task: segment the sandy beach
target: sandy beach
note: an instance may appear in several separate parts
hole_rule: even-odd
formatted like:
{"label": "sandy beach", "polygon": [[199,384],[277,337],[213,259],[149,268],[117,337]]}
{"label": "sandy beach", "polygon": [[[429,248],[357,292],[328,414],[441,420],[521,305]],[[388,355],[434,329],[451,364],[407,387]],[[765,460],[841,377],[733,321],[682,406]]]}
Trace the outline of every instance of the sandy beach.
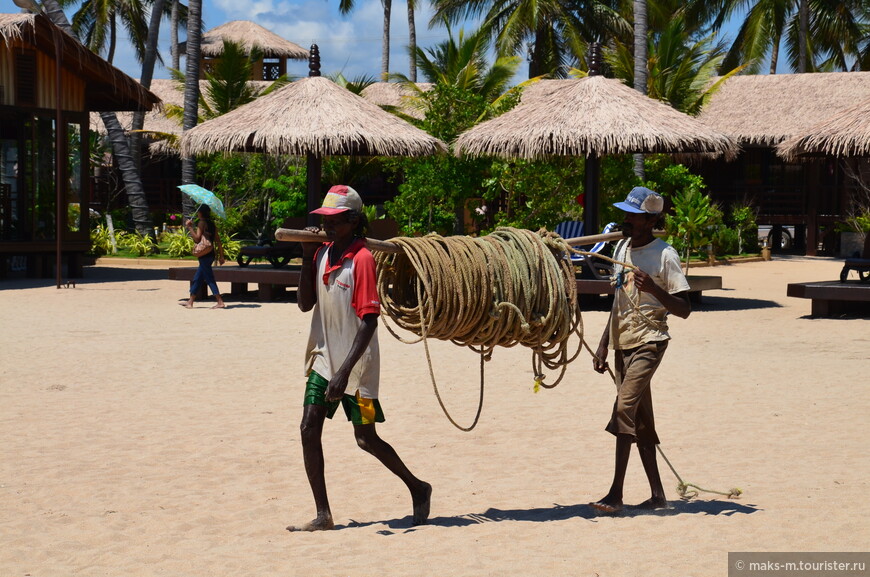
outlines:
{"label": "sandy beach", "polygon": [[[310,521],[315,509],[303,467],[298,427],[303,389],[303,348],[311,318],[292,303],[227,297],[227,310],[210,310],[211,301],[198,302],[192,311],[177,305],[187,294],[187,283],[167,280],[166,268],[125,268],[113,263],[89,267],[74,288],[56,289],[53,280],[0,280],[0,577],[358,575],[726,576],[728,551],[866,551],[870,536],[870,462],[864,435],[870,404],[870,320],[863,318],[810,319],[810,301],[785,296],[788,282],[837,279],[843,260],[819,257],[786,257],[697,270],[698,274],[722,275],[724,289],[706,293],[688,320],[671,319],[672,343],[652,385],[662,448],[684,481],[722,492],[738,486],[744,493],[737,501],[706,493],[685,502],[676,493],[677,478],[659,461],[672,508],[654,513],[628,508],[616,516],[598,514],[586,504],[605,495],[612,477],[614,440],[604,429],[613,401],[613,382],[592,370],[589,353],[583,352],[559,387],[534,393],[530,351],[520,348],[500,349],[486,366],[485,402],[478,428],[466,434],[451,426],[436,402],[422,345],[401,344],[381,326],[382,402],[388,421],[378,427],[415,474],[434,486],[430,524],[412,527],[410,498],[401,482],[355,445],[351,425],[342,418],[327,423],[324,433],[327,480],[337,531],[307,534],[287,533],[285,526]],[[454,418],[469,424],[477,408],[479,357],[467,349],[438,341],[430,343],[439,388]],[[625,501],[638,504],[650,495],[636,452],[629,465]],[[596,345],[608,313],[604,310],[583,311],[587,341]]]}

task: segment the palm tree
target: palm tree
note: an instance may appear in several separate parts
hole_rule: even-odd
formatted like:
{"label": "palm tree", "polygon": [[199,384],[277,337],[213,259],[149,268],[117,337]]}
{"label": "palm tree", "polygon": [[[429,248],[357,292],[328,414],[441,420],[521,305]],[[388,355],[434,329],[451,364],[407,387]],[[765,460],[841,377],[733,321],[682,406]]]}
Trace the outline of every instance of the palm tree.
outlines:
{"label": "palm tree", "polygon": [[[139,172],[123,128],[117,119],[117,115],[113,112],[101,112],[100,116],[106,128],[108,137],[112,145],[113,154],[120,170],[124,183],[132,220],[137,231],[141,234],[148,234],[152,229],[149,207]],[[70,35],[76,37],[72,27],[63,10],[59,0],[43,0],[45,12],[52,22]]]}
{"label": "palm tree", "polygon": [[[647,10],[647,0],[634,0],[633,4],[634,8],[634,88],[643,94],[647,94],[647,37],[648,33]],[[634,155],[634,172],[639,179],[644,180],[644,156],[641,152]]]}
{"label": "palm tree", "polygon": [[745,15],[722,66],[728,69],[744,63],[750,63],[749,72],[758,73],[765,58],[770,58],[769,73],[776,73],[781,47],[786,47],[789,66],[795,71],[848,70],[852,59],[860,61],[867,55],[861,53],[867,39],[867,27],[866,4],[858,0],[692,0],[688,5],[687,19],[708,25],[716,33],[735,14],[745,11]]}
{"label": "palm tree", "polygon": [[[381,77],[383,81],[386,81],[389,75],[389,59],[390,37],[391,7],[391,0],[381,0],[384,14],[382,49],[382,62]],[[350,13],[354,9],[355,5],[354,0],[340,0],[339,10],[342,15]],[[409,4],[409,24],[413,18],[413,10]]]}
{"label": "palm tree", "polygon": [[[148,25],[146,19],[146,6],[144,0],[84,0],[72,17],[72,30],[92,52],[103,55],[112,64],[117,40],[117,27],[119,19],[128,33],[138,60],[144,61],[145,45],[148,33]],[[60,0],[60,6],[67,7],[78,4],[78,0]]]}
{"label": "palm tree", "polygon": [[[646,92],[650,97],[667,102],[676,109],[689,114],[697,114],[705,102],[722,84],[726,79],[742,71],[744,67],[738,67],[729,71],[713,82],[713,78],[719,74],[726,54],[726,44],[721,40],[717,42],[712,34],[697,39],[685,22],[685,16],[679,12],[671,18],[667,27],[660,32],[648,34],[648,70],[644,71],[647,77]],[[636,80],[633,76],[636,61],[630,47],[616,40],[613,50],[607,53],[606,58],[614,75],[627,83],[636,85]]]}
{"label": "palm tree", "polygon": [[416,4],[416,0],[407,0],[408,21],[409,33],[409,71],[408,78],[413,82],[417,81],[416,59],[415,58],[417,46],[416,37],[415,13]]}
{"label": "palm tree", "polygon": [[[480,94],[490,101],[494,101],[506,91],[521,62],[518,56],[508,56],[500,57],[490,66],[487,61],[487,55],[489,48],[488,31],[480,29],[466,36],[462,28],[455,37],[451,27],[447,25],[448,39],[430,48],[425,49],[417,48],[415,58],[418,69],[429,83],[448,85]],[[395,73],[392,77],[404,83],[413,90],[421,93],[420,89],[409,78]]]}
{"label": "palm tree", "polygon": [[453,24],[466,19],[483,19],[482,28],[494,42],[499,56],[519,55],[529,48],[529,78],[546,74],[564,76],[571,60],[582,59],[588,42],[629,33],[628,25],[612,6],[600,1],[582,2],[559,0],[434,0],[435,12],[429,25],[434,25],[443,20]]}
{"label": "palm tree", "polygon": [[[199,93],[200,59],[202,31],[201,33],[202,0],[189,0],[188,7],[188,20],[186,46],[186,72],[184,98],[183,130],[186,131],[196,126],[198,115]],[[195,182],[196,174],[196,161],[194,157],[182,157],[182,184],[191,184]],[[191,213],[195,207],[187,200],[184,206],[186,213]]]}

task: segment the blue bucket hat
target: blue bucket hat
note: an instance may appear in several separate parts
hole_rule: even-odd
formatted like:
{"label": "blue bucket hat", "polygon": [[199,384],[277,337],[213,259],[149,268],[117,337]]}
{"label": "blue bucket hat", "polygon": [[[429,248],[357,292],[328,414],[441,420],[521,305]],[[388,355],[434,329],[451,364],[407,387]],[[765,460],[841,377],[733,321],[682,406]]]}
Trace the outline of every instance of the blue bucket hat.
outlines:
{"label": "blue bucket hat", "polygon": [[657,214],[661,213],[664,207],[664,200],[662,196],[655,192],[645,187],[635,187],[630,192],[624,202],[614,203],[613,206],[627,212],[642,214]]}

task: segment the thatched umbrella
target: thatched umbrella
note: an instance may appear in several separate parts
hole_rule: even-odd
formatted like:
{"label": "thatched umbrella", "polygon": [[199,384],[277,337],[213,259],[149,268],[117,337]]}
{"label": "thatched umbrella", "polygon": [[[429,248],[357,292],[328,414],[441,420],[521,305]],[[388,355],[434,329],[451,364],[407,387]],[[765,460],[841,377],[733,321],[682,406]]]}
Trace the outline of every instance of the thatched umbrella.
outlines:
{"label": "thatched umbrella", "polygon": [[217,118],[207,121],[185,133],[181,141],[182,155],[221,151],[262,152],[278,155],[295,155],[307,157],[309,211],[319,206],[321,199],[320,181],[322,157],[330,155],[390,156],[424,156],[447,151],[446,144],[327,79],[319,76],[319,55],[316,44],[311,46],[311,75]]}
{"label": "thatched umbrella", "polygon": [[788,139],[777,146],[777,154],[788,160],[804,155],[822,155],[838,157],[870,157],[870,100],[865,100],[857,105],[836,114],[823,121],[816,124]]}
{"label": "thatched umbrella", "polygon": [[598,232],[598,170],[600,157],[607,154],[646,153],[699,153],[734,157],[739,147],[731,138],[674,109],[663,103],[652,99],[614,79],[609,79],[597,74],[596,57],[590,58],[590,76],[579,79],[544,81],[529,88],[518,106],[502,115],[482,123],[460,135],[454,144],[457,154],[531,159],[543,159],[555,156],[582,156],[586,157],[584,229],[586,235]]}
{"label": "thatched umbrella", "polygon": [[[403,83],[391,82],[376,82],[362,89],[360,95],[369,101],[390,111],[395,111],[410,117],[420,120],[424,118],[426,112],[416,105],[415,99],[416,93],[412,88]],[[430,91],[435,84],[429,83],[416,83],[416,87],[423,92]]]}

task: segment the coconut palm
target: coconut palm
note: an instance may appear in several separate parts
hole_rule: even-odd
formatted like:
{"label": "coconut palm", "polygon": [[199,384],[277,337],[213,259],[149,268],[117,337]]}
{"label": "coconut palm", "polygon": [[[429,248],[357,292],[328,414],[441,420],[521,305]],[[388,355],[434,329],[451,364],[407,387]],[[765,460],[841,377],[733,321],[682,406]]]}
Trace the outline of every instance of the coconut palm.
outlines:
{"label": "coconut palm", "polygon": [[528,48],[529,78],[547,74],[564,77],[571,62],[583,58],[587,43],[591,41],[630,33],[630,27],[611,4],[599,1],[585,2],[558,0],[434,0],[433,5],[435,9],[430,25],[434,25],[444,20],[452,24],[467,19],[483,19],[482,28],[490,39],[494,40],[497,53],[501,56],[522,55]]}
{"label": "coconut palm", "polygon": [[[152,230],[149,207],[139,172],[137,164],[123,128],[114,112],[101,112],[100,116],[106,128],[108,137],[112,145],[112,150],[122,176],[133,223],[137,231],[141,234],[146,234]],[[73,29],[63,10],[59,0],[43,0],[44,10],[53,23],[71,35],[75,36]]]}
{"label": "coconut palm", "polygon": [[[198,117],[200,64],[201,44],[202,33],[201,29],[202,19],[202,0],[189,0],[188,7],[188,21],[186,45],[186,72],[184,98],[183,131],[187,131],[196,126]],[[194,156],[182,156],[182,184],[191,184],[195,182],[196,174],[196,161]],[[190,213],[194,208],[185,196],[185,212]]]}
{"label": "coconut palm", "polygon": [[[633,83],[635,90],[647,95],[647,68],[648,64],[647,51],[647,37],[648,33],[647,6],[646,0],[634,0],[633,4],[634,28],[634,79]],[[634,155],[634,172],[639,179],[644,180],[644,155],[639,153]]]}
{"label": "coconut palm", "polygon": [[[726,79],[743,70],[741,66],[728,71],[714,82],[713,78],[719,74],[727,49],[723,41],[716,41],[712,34],[696,39],[686,24],[684,15],[678,12],[661,32],[649,34],[647,49],[649,56],[648,61],[646,92],[650,97],[665,101],[678,110],[693,115],[698,113],[704,103],[722,84]],[[614,75],[631,85],[636,85],[636,79],[632,77],[635,69],[635,59],[630,47],[616,40],[613,50],[607,52],[606,58]]]}
{"label": "coconut palm", "polygon": [[80,5],[73,15],[71,24],[75,35],[92,51],[103,56],[112,64],[117,41],[117,27],[119,23],[126,29],[139,62],[144,61],[146,40],[148,33],[148,23],[146,17],[146,3],[142,0],[85,0],[79,4],[80,0],[60,0],[60,5],[65,8]]}
{"label": "coconut palm", "polygon": [[[381,77],[385,82],[389,74],[389,59],[390,37],[391,7],[391,0],[381,0],[384,14],[382,49],[382,62]],[[355,8],[355,0],[340,0],[339,8],[340,14],[348,14]],[[409,4],[409,18],[413,18],[413,9]]]}
{"label": "coconut palm", "polygon": [[765,59],[770,58],[770,74],[776,73],[782,45],[786,48],[789,66],[795,71],[848,70],[853,59],[862,62],[865,57],[868,26],[866,3],[858,0],[692,0],[688,5],[688,19],[709,24],[716,33],[735,14],[745,10],[745,16],[722,65],[728,69],[743,63],[750,63],[749,72],[758,73]]}

